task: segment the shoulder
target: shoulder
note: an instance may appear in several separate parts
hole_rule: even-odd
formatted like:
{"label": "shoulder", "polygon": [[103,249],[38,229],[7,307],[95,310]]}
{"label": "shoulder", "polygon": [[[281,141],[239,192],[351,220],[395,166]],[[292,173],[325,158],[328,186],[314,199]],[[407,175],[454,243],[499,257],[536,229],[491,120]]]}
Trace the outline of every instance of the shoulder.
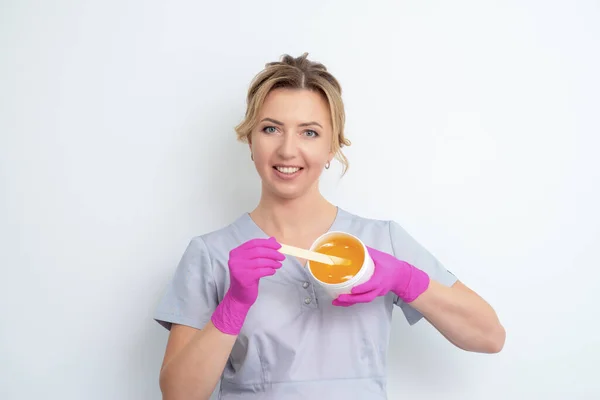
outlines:
{"label": "shoulder", "polygon": [[198,250],[205,252],[212,260],[227,259],[230,251],[244,242],[252,233],[248,232],[249,228],[246,214],[242,215],[230,223],[220,228],[193,236],[190,242],[190,246]]}
{"label": "shoulder", "polygon": [[394,220],[371,218],[363,216],[341,209],[340,210],[340,222],[344,225],[348,227],[352,230],[365,230],[382,231],[389,232],[391,225],[397,224]]}
{"label": "shoulder", "polygon": [[343,230],[360,238],[367,246],[380,248],[390,244],[391,240],[391,226],[396,223],[391,220],[372,218],[363,216],[344,210],[340,210],[339,230]]}
{"label": "shoulder", "polygon": [[341,210],[343,222],[339,225],[348,232],[358,237],[367,245],[383,251],[394,252],[395,248],[403,246],[410,246],[414,244],[414,240],[404,228],[396,221],[392,219],[382,219],[365,217],[343,210]]}

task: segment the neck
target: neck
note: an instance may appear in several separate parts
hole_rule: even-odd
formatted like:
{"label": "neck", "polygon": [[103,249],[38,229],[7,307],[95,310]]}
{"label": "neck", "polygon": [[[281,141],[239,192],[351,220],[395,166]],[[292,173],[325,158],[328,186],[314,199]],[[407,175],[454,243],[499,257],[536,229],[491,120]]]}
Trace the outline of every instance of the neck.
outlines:
{"label": "neck", "polygon": [[335,218],[337,213],[337,207],[325,199],[318,190],[313,191],[295,199],[282,199],[273,196],[263,190],[259,203],[255,209],[250,213],[255,222],[260,225],[261,229],[270,236],[281,238],[289,238],[309,235],[313,235],[315,231],[326,230]]}

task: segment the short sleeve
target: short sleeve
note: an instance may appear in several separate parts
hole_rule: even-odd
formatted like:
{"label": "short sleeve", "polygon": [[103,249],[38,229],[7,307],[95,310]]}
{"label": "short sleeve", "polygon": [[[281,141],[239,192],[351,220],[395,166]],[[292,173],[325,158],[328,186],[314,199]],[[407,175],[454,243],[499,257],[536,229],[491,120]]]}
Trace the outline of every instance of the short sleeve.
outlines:
{"label": "short sleeve", "polygon": [[[436,281],[441,284],[450,287],[459,279],[449,271],[428,251],[422,246],[412,237],[396,222],[390,221],[389,225],[390,235],[394,256],[399,259],[405,261],[427,273],[431,279]],[[421,313],[397,297],[394,303],[401,308],[409,324],[413,325],[424,317]]]}
{"label": "short sleeve", "polygon": [[169,283],[163,296],[160,300],[154,315],[154,320],[170,331],[172,324],[179,324],[201,329],[207,324],[218,303],[217,290],[213,274],[213,270],[209,253],[207,248],[201,237],[196,237],[191,240],[182,256],[172,279]]}

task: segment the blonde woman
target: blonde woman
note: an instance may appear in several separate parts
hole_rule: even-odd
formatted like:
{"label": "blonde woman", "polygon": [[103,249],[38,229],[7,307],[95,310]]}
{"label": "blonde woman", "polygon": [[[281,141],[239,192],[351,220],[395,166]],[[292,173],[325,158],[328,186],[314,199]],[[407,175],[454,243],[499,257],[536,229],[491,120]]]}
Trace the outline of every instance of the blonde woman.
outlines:
{"label": "blonde woman", "polygon": [[[309,60],[305,54],[299,58],[284,56],[281,61],[270,63],[256,77],[249,88],[245,118],[236,129],[238,138],[248,144],[250,156],[262,181],[261,198],[256,208],[219,230],[194,237],[185,251],[168,288],[156,311],[155,319],[170,331],[160,375],[160,386],[165,400],[208,399],[218,384],[220,399],[372,399],[386,399],[386,355],[393,307],[398,306],[411,325],[424,317],[453,344],[467,351],[491,353],[500,351],[504,344],[505,332],[494,311],[484,300],[463,284],[395,222],[367,219],[351,213],[327,201],[318,190],[319,177],[335,158],[348,167],[341,149],[350,143],[344,136],[345,117],[340,84],[323,65]],[[308,249],[316,238],[330,230],[346,231],[358,237],[366,244],[375,264],[375,272],[368,282],[333,300],[311,282],[302,260],[282,255],[278,250],[281,242]]]}

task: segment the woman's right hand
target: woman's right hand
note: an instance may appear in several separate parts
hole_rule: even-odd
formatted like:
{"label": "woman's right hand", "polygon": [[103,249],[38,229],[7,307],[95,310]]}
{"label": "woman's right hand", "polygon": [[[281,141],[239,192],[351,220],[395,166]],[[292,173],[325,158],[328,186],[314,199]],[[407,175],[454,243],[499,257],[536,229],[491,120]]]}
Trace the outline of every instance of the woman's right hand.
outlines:
{"label": "woman's right hand", "polygon": [[267,239],[252,239],[230,251],[228,264],[230,273],[230,286],[222,301],[213,314],[211,320],[215,327],[224,333],[235,335],[239,334],[249,309],[257,301],[259,282],[262,277],[273,275],[282,265],[285,256],[277,250],[282,246],[273,238]]}
{"label": "woman's right hand", "polygon": [[252,306],[257,298],[259,281],[262,277],[274,275],[277,270],[282,266],[282,262],[286,257],[277,250],[282,246],[273,238],[267,239],[253,239],[244,243],[230,252],[228,264],[230,272],[230,286],[229,291],[234,299],[240,303]]}

